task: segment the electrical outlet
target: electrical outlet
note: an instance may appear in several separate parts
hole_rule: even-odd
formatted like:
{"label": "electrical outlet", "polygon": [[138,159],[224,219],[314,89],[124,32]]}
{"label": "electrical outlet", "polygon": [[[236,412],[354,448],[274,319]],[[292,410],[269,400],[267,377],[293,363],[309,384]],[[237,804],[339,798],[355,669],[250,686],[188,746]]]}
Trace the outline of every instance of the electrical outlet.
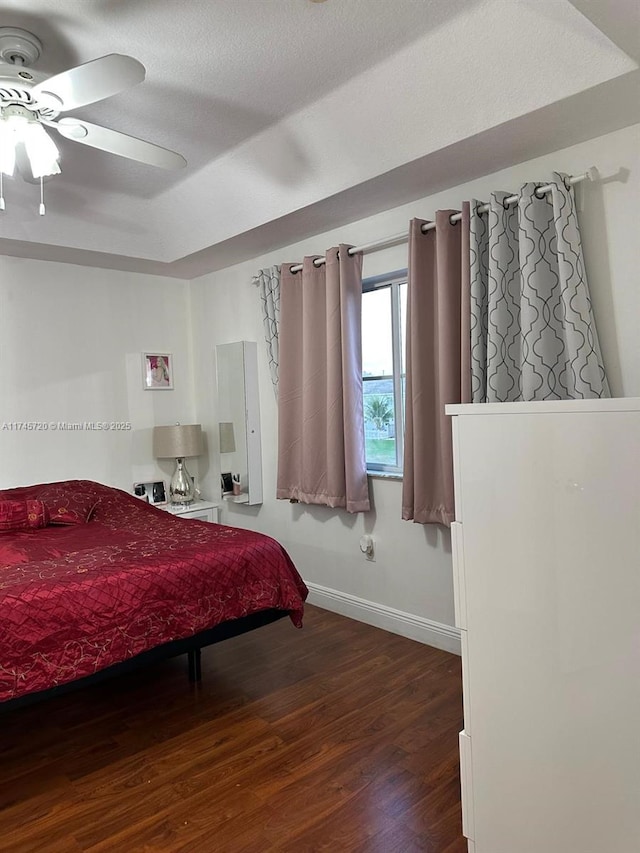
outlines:
{"label": "electrical outlet", "polygon": [[363,535],[360,539],[360,551],[365,557],[368,561],[375,562],[375,550],[373,537],[369,535]]}

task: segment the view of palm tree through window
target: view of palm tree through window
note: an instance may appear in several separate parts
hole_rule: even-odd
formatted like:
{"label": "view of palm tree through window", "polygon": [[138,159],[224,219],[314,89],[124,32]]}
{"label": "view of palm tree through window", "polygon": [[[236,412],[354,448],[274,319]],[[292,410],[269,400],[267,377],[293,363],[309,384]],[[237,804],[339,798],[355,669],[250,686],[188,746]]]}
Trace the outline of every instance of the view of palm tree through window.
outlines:
{"label": "view of palm tree through window", "polygon": [[391,471],[401,471],[403,446],[403,421],[405,378],[406,276],[377,283],[374,288],[363,291],[362,314],[363,387],[366,455],[367,467],[372,470]]}

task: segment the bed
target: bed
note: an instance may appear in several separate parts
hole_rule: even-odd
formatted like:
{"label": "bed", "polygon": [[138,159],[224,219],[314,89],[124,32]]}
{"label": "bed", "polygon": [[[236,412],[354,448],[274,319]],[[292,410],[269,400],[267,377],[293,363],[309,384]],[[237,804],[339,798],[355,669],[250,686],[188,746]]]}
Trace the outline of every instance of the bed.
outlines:
{"label": "bed", "polygon": [[[22,697],[74,682],[119,664],[145,660],[156,651],[171,653],[190,652],[191,677],[197,677],[199,647],[288,615],[295,626],[301,627],[307,589],[283,547],[270,537],[242,529],[179,518],[119,490],[90,481],[76,480],[0,491],[0,701],[13,705]],[[23,506],[27,508],[23,525],[15,521]]]}

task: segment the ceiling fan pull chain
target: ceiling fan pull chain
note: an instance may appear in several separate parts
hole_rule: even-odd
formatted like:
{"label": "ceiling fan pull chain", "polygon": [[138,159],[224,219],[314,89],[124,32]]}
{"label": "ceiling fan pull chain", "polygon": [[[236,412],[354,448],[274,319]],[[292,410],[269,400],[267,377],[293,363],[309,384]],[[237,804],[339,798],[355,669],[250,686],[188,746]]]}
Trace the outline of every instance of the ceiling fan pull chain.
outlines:
{"label": "ceiling fan pull chain", "polygon": [[44,201],[44,191],[43,178],[41,175],[40,180],[40,196],[39,215],[44,216],[46,212]]}
{"label": "ceiling fan pull chain", "polygon": [[0,169],[0,211],[4,211],[6,206],[5,207],[5,202],[3,190],[3,173]]}

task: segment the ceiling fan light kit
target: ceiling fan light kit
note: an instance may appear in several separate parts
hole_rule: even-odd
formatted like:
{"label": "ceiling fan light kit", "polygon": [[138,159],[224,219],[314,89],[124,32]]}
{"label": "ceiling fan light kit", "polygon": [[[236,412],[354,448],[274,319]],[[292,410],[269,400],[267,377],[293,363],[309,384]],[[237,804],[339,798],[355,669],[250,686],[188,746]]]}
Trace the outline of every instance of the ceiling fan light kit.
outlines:
{"label": "ceiling fan light kit", "polygon": [[43,178],[60,174],[60,152],[46,128],[53,129],[67,139],[146,164],[168,169],[183,168],[187,161],[177,153],[137,138],[71,117],[58,118],[59,114],[112,96],[143,81],[145,77],[145,67],[132,57],[116,54],[109,54],[48,78],[30,67],[41,56],[42,44],[32,33],[15,28],[0,27],[0,211],[5,210],[2,180],[4,175],[13,175],[16,168],[29,181],[25,168],[40,182],[41,194],[39,213],[44,216]]}
{"label": "ceiling fan light kit", "polygon": [[34,112],[20,105],[14,104],[0,108],[0,167],[5,175],[13,175],[16,158],[16,150],[19,145],[24,145],[34,179],[61,173],[58,163],[60,154],[53,140],[46,131]]}

